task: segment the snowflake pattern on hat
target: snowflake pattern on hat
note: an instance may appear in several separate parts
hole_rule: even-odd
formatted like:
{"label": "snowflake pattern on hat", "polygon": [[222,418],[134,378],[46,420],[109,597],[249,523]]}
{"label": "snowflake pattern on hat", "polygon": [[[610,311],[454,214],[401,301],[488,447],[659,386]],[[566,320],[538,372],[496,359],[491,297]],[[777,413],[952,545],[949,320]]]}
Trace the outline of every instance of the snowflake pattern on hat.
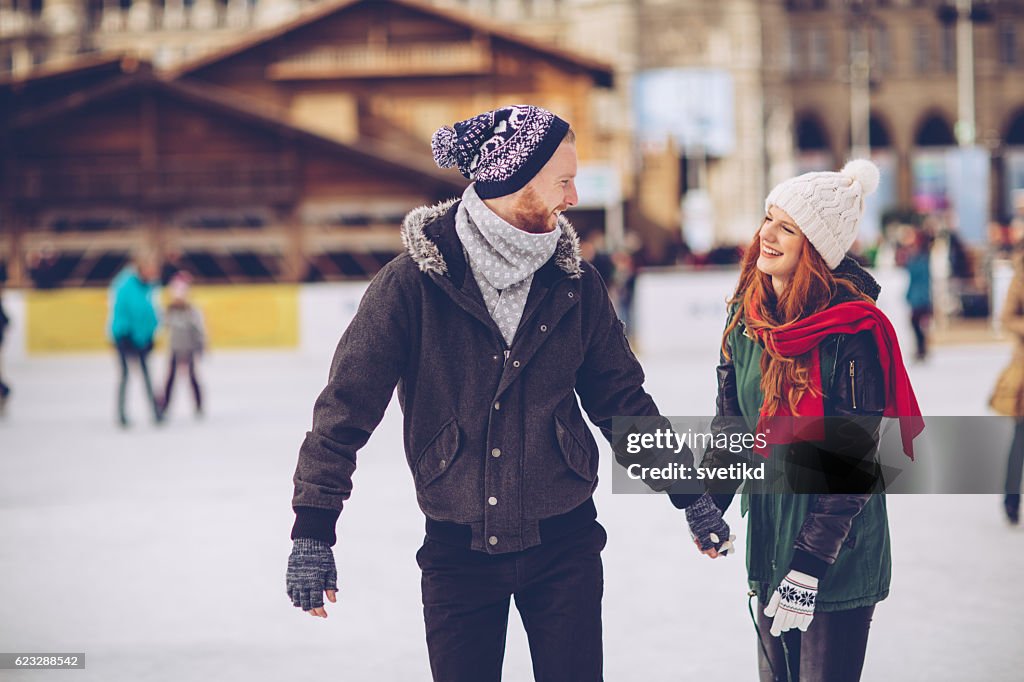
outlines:
{"label": "snowflake pattern on hat", "polygon": [[438,129],[432,139],[434,161],[442,168],[457,166],[463,176],[479,184],[478,195],[483,198],[492,198],[516,191],[538,172],[564,138],[569,129],[569,124],[549,111],[532,105],[519,104],[496,109]]}

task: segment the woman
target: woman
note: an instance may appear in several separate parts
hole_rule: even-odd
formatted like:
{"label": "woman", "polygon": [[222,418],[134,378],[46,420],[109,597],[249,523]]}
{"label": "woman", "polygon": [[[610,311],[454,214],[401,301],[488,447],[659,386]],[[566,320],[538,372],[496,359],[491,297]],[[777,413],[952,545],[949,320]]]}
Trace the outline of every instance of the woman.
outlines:
{"label": "woman", "polygon": [[[874,471],[879,422],[883,416],[900,417],[905,452],[912,456],[912,439],[923,427],[891,324],[873,304],[881,287],[846,254],[855,239],[865,196],[878,186],[878,169],[868,161],[853,161],[839,173],[809,173],[779,184],[766,199],[766,215],[744,259],[723,339],[715,429],[755,430],[772,444],[766,464],[775,483],[756,483],[744,492],[743,508],[749,515],[747,562],[749,583],[762,602],[757,620],[761,680],[858,680],[863,665],[869,626],[876,604],[888,595],[890,576],[890,543],[884,494],[870,493],[879,489],[877,475],[854,480],[828,468],[840,446],[856,445],[858,472]],[[725,466],[734,461],[728,451],[712,450],[705,454],[704,466]],[[716,503],[726,508],[736,487],[712,490]],[[794,463],[807,454],[810,442],[816,464]],[[779,481],[800,494],[762,494],[781,490]]]}
{"label": "woman", "polygon": [[927,357],[928,348],[927,339],[927,326],[932,315],[932,306],[930,260],[930,237],[924,230],[914,230],[908,234],[909,245],[904,266],[908,273],[908,288],[906,294],[906,299],[911,310],[911,325],[915,336],[916,346],[915,360],[924,361]]}
{"label": "woman", "polygon": [[144,382],[147,400],[152,410],[155,422],[162,422],[162,415],[154,393],[147,363],[148,357],[153,347],[153,340],[159,324],[153,294],[159,272],[155,258],[148,255],[139,255],[114,278],[110,288],[110,318],[108,326],[108,334],[118,353],[120,372],[118,390],[118,422],[123,429],[130,426],[126,410],[126,398],[129,362],[134,361],[138,363]]}
{"label": "woman", "polygon": [[1008,458],[1005,488],[1004,508],[1008,521],[1014,525],[1019,524],[1021,481],[1024,468],[1024,241],[1018,243],[1014,259],[1015,271],[1001,315],[1001,326],[1015,338],[1015,348],[1010,364],[999,377],[990,403],[993,409],[1016,420],[1014,434]]}

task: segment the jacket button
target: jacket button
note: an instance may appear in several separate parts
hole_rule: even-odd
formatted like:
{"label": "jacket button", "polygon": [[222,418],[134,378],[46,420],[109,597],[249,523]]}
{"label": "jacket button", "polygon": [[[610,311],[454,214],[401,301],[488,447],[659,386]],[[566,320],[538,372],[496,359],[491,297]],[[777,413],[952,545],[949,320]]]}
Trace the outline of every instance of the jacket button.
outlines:
{"label": "jacket button", "polygon": [[496,506],[497,504],[497,498],[492,496],[488,498],[488,504],[492,506]]}
{"label": "jacket button", "polygon": [[497,355],[493,355],[492,358],[492,360],[497,361],[499,360],[499,356]]}
{"label": "jacket button", "polygon": [[440,468],[443,469],[445,468],[447,463],[445,459],[441,459],[439,463]]}
{"label": "jacket button", "polygon": [[500,410],[500,401],[498,401],[494,403],[494,409],[496,410]]}
{"label": "jacket button", "polygon": [[568,297],[570,298],[574,298],[574,292],[568,292]]}
{"label": "jacket button", "polygon": [[495,536],[490,536],[488,539],[488,543],[492,546],[496,545],[498,542],[498,538]]}
{"label": "jacket button", "polygon": [[520,361],[516,360],[517,361],[513,361],[513,366],[516,368],[520,367],[521,364]]}
{"label": "jacket button", "polygon": [[501,450],[498,448],[494,448],[491,452],[492,457],[498,458],[501,454]]}
{"label": "jacket button", "polygon": [[540,331],[542,332],[546,332],[548,329],[547,325],[543,325],[543,323],[540,327]]}

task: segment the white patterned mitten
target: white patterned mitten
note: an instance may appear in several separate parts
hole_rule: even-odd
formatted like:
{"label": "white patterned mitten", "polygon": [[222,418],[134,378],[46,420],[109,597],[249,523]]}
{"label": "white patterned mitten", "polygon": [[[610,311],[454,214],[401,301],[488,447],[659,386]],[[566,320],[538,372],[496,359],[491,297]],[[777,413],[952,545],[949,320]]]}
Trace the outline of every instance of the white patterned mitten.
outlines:
{"label": "white patterned mitten", "polygon": [[805,633],[813,618],[819,579],[791,569],[773,594],[769,603],[764,611],[764,615],[774,619],[770,631],[772,636],[779,636],[794,627]]}

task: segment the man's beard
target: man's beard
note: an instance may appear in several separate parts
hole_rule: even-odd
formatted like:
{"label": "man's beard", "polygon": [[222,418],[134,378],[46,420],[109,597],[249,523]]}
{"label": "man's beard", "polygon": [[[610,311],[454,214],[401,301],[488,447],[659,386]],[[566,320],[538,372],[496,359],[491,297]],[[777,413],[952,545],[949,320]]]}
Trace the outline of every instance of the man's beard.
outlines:
{"label": "man's beard", "polygon": [[512,209],[511,224],[515,227],[529,233],[536,234],[541,234],[553,231],[557,224],[557,215],[545,207],[539,200],[536,191],[531,188],[527,188]]}

